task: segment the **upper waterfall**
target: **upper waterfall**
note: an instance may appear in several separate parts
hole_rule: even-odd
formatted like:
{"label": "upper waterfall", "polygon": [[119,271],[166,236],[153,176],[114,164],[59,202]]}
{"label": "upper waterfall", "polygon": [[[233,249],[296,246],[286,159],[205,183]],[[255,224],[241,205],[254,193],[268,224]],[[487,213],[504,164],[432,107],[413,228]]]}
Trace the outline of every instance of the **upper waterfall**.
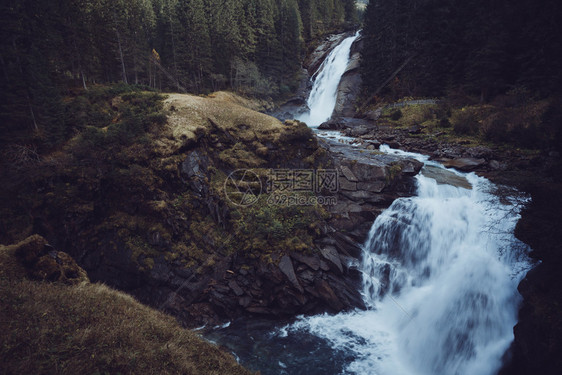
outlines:
{"label": "upper waterfall", "polygon": [[332,50],[313,77],[313,86],[307,101],[307,105],[309,110],[300,116],[299,120],[305,122],[311,127],[316,127],[330,118],[336,104],[337,93],[338,85],[348,65],[352,43],[358,38],[360,32],[358,30],[354,36],[349,37],[344,40]]}

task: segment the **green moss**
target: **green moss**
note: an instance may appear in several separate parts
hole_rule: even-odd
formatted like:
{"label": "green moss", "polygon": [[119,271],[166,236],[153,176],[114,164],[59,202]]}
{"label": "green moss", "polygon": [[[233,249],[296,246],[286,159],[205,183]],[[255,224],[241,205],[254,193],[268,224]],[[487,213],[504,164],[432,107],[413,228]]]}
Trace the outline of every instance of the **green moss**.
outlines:
{"label": "green moss", "polygon": [[[273,193],[260,197],[257,203],[249,207],[238,207],[232,217],[231,223],[234,231],[234,243],[238,244],[238,251],[251,258],[269,259],[271,254],[276,253],[309,252],[314,250],[313,240],[319,235],[319,223],[329,217],[329,213],[319,205],[284,205],[271,200]],[[310,198],[310,195],[302,194],[302,198]]]}
{"label": "green moss", "polygon": [[246,168],[256,168],[265,165],[265,161],[259,157],[254,153],[247,148],[243,143],[238,142],[233,146],[223,151],[219,155],[219,160],[228,166],[235,169]]}
{"label": "green moss", "polygon": [[388,167],[386,168],[387,172],[387,177],[386,175],[387,183],[391,183],[400,175],[402,171],[402,167],[401,165],[397,163],[393,163]]}
{"label": "green moss", "polygon": [[382,111],[381,120],[395,127],[404,128],[408,128],[412,126],[421,124],[436,117],[437,105],[407,105],[398,109],[386,108]]}

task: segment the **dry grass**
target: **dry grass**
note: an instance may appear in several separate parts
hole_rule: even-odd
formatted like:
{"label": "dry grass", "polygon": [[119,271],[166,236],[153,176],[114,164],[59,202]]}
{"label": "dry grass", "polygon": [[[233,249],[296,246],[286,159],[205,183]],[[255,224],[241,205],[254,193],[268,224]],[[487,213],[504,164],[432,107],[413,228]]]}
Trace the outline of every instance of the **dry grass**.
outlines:
{"label": "dry grass", "polygon": [[274,104],[265,100],[253,98],[251,99],[245,98],[231,92],[225,91],[221,91],[210,94],[209,97],[223,101],[233,103],[258,112],[264,112],[272,109]]}
{"label": "dry grass", "polygon": [[[111,289],[104,285],[84,282],[74,285],[34,281],[25,278],[28,272],[20,262],[21,256],[18,250],[30,244],[23,241],[19,245],[0,246],[0,364],[0,374],[186,374],[250,374],[230,356],[190,331],[182,328],[173,318],[141,304],[126,294]],[[30,243],[40,243],[34,239]]]}
{"label": "dry grass", "polygon": [[82,283],[76,286],[70,286],[22,280],[9,282],[0,281],[0,296],[2,303],[0,310],[0,361],[3,369],[0,373],[15,374],[90,374],[98,373],[149,374],[250,374],[238,365],[233,358],[191,332],[180,327],[173,318],[138,303],[132,297],[99,284]]}
{"label": "dry grass", "polygon": [[196,96],[183,94],[169,94],[163,105],[168,111],[168,121],[162,133],[162,137],[155,141],[157,152],[162,155],[170,155],[185,147],[195,143],[201,135],[210,133],[215,128],[222,132],[226,132],[241,141],[245,142],[258,141],[270,139],[272,134],[281,132],[284,126],[276,119],[240,105],[245,100],[232,94],[217,93],[215,98],[204,98]]}

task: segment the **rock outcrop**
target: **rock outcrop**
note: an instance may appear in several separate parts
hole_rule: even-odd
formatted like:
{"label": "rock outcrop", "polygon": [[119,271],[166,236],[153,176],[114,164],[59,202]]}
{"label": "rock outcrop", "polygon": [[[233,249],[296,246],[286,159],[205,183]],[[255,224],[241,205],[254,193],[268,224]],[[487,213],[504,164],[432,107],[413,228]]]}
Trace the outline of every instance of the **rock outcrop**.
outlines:
{"label": "rock outcrop", "polygon": [[338,45],[342,41],[353,34],[349,32],[345,33],[330,35],[324,39],[324,41],[318,45],[318,46],[307,58],[304,62],[303,67],[309,72],[309,76],[313,76],[318,70],[322,64],[334,47]]}
{"label": "rock outcrop", "polygon": [[[562,233],[559,229],[562,225],[560,213],[562,209],[561,184],[551,182],[547,184],[538,183],[531,189],[532,202],[522,213],[522,217],[516,228],[516,236],[530,245],[532,249],[531,257],[542,262],[534,267],[519,284],[518,289],[524,300],[519,311],[518,322],[514,329],[514,340],[505,358],[505,366],[499,375],[558,374],[562,365],[562,307],[562,279],[559,272],[562,267],[562,255],[560,248]],[[541,179],[538,175],[533,174],[534,178]]]}
{"label": "rock outcrop", "polygon": [[[112,143],[113,152],[103,154],[103,148],[98,149],[95,160],[90,158],[91,152],[73,153],[71,157],[41,170],[46,177],[40,194],[25,193],[32,184],[22,187],[22,193],[37,198],[32,212],[17,208],[33,219],[12,222],[9,232],[15,234],[18,222],[30,222],[31,227],[19,231],[37,231],[58,248],[70,253],[94,281],[100,281],[131,294],[143,302],[172,314],[188,326],[217,323],[242,316],[287,317],[305,313],[333,312],[364,307],[360,293],[360,274],[357,269],[361,253],[360,246],[375,216],[397,197],[411,192],[411,175],[420,170],[417,163],[371,152],[363,153],[351,146],[319,141],[305,124],[295,121],[280,121],[245,107],[255,107],[231,95],[215,94],[209,97],[172,94],[163,102],[168,121],[152,126],[137,143]],[[279,196],[268,190],[276,180],[275,171],[281,176],[288,171],[329,172],[339,185],[324,186],[319,190],[300,192],[296,188],[289,191],[286,201],[269,201]],[[23,255],[46,267],[42,278],[57,278],[57,267],[50,267],[65,262],[61,254],[47,253]],[[308,182],[293,180],[296,185]]]}
{"label": "rock outcrop", "polygon": [[46,239],[39,235],[35,234],[30,236],[16,244],[7,246],[0,245],[0,255],[2,266],[2,271],[0,271],[0,278],[6,278],[14,280],[22,279],[26,277],[33,280],[55,282],[59,282],[72,285],[90,281],[86,271],[79,266],[71,256],[64,252],[58,251],[49,244]]}
{"label": "rock outcrop", "polygon": [[352,46],[350,53],[350,59],[338,86],[336,102],[332,117],[353,117],[356,112],[356,99],[361,87],[362,82],[360,70],[360,53],[363,47],[363,39],[360,37],[355,40]]}
{"label": "rock outcrop", "polygon": [[381,153],[377,151],[334,141],[323,141],[323,145],[334,159],[334,165],[338,171],[339,187],[337,204],[330,209],[334,216],[330,223],[338,231],[344,231],[355,241],[359,243],[363,242],[374,219],[398,197],[412,195],[415,191],[415,185],[413,177],[421,170],[423,164],[419,161]]}

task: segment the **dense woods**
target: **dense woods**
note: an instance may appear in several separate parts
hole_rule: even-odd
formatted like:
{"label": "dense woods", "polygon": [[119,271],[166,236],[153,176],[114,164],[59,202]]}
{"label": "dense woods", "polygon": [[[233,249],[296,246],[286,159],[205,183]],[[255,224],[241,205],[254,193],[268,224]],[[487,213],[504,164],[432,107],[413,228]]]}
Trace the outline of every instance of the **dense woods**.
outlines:
{"label": "dense woods", "polygon": [[[496,0],[492,1],[476,0],[414,0],[406,1],[384,0],[371,0],[365,14],[364,27],[365,47],[363,53],[363,78],[368,92],[390,94],[396,97],[416,95],[438,96],[454,92],[478,96],[484,101],[511,90],[529,90],[542,96],[559,93],[562,86],[562,61],[559,56],[562,49],[562,25],[559,21],[562,14],[562,4],[555,0]],[[391,78],[384,91],[381,86]],[[394,73],[401,68],[400,72],[394,77]]]}
{"label": "dense woods", "polygon": [[71,87],[87,89],[96,84],[119,82],[142,85],[155,89],[199,93],[222,89],[231,89],[257,96],[276,96],[285,94],[294,89],[307,42],[353,23],[355,16],[354,2],[350,0],[59,0],[51,1],[31,0],[9,1],[0,4],[0,63],[2,71],[0,77],[0,121],[3,125],[3,138],[17,142],[18,135],[27,140],[30,133],[39,134],[43,144],[53,144],[69,131],[63,98]]}

